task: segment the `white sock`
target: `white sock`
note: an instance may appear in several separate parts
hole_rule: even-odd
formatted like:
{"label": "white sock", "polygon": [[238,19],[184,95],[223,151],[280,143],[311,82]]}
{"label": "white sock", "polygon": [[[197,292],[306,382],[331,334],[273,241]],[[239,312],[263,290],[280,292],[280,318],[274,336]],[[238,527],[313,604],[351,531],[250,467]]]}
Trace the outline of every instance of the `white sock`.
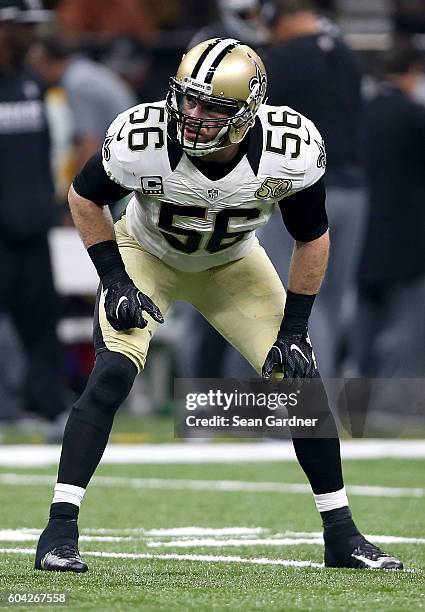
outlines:
{"label": "white sock", "polygon": [[54,490],[54,494],[53,498],[52,503],[59,503],[61,502],[70,503],[80,507],[81,502],[85,493],[85,489],[84,488],[72,485],[60,483],[56,483]]}
{"label": "white sock", "polygon": [[324,512],[343,507],[348,505],[348,500],[344,486],[341,490],[333,492],[322,494],[314,494],[314,498],[317,510],[320,512]]}

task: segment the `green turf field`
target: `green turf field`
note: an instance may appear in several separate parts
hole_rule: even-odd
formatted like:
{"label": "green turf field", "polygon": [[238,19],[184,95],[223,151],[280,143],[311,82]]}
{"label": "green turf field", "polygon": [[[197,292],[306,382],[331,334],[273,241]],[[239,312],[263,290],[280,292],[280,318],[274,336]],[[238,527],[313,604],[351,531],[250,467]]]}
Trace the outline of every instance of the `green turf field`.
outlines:
{"label": "green turf field", "polygon": [[52,468],[0,468],[1,523],[0,532],[0,592],[68,592],[68,609],[79,610],[265,610],[335,610],[412,611],[425,609],[425,460],[363,460],[345,462],[346,484],[375,487],[371,489],[360,488],[351,498],[351,505],[359,526],[367,534],[378,536],[386,542],[389,535],[410,540],[380,545],[402,558],[409,572],[381,572],[366,570],[326,570],[315,565],[322,563],[322,548],[319,536],[320,522],[309,494],[283,490],[257,491],[255,483],[306,483],[296,463],[276,463],[221,465],[108,465],[100,468],[84,500],[80,523],[82,553],[91,570],[83,575],[35,572],[32,568],[33,554],[19,551],[35,549],[37,531],[45,525],[55,472]]}

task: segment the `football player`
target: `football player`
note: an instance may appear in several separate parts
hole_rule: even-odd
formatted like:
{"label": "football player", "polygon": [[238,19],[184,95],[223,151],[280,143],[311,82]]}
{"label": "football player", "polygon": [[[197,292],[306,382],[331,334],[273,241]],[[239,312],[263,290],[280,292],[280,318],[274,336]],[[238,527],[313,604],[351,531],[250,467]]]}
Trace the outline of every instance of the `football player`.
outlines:
{"label": "football player", "polygon": [[[117,409],[129,393],[136,374],[143,369],[152,335],[175,299],[191,302],[229,342],[233,344],[267,381],[277,371],[289,378],[319,378],[319,374],[307,333],[309,314],[325,273],[329,244],[324,185],[325,151],[321,136],[312,122],[287,106],[266,106],[266,74],[262,61],[253,50],[233,39],[212,39],[196,45],[183,58],[164,101],[138,105],[119,115],[108,130],[102,152],[92,157],[70,187],[69,200],[75,224],[102,282],[95,311],[96,361],[85,391],[72,409],[65,431],[58,475],[48,525],[39,539],[35,562],[36,569],[83,572],[89,568],[79,555],[77,519],[84,492],[103,454]],[[342,476],[339,442],[333,418],[325,401],[334,435],[292,439],[296,455],[311,485],[316,505],[324,524],[325,566],[400,569],[403,564],[366,540],[357,529],[350,512]],[[280,207],[285,224],[295,240],[287,293],[254,232],[267,222],[276,206]],[[135,192],[122,219],[113,225],[107,206],[129,192]]]}

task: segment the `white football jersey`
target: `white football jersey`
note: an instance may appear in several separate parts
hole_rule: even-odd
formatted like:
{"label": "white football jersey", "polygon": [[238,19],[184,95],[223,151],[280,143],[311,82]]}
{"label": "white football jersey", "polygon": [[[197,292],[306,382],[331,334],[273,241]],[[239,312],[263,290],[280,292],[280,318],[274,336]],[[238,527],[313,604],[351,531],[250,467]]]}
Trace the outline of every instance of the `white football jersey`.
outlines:
{"label": "white football jersey", "polygon": [[268,221],[279,201],[315,183],[325,172],[326,158],[322,138],[312,122],[288,107],[261,105],[255,124],[249,132],[248,150],[236,166],[225,176],[217,180],[208,179],[194,164],[189,156],[167,136],[167,114],[164,101],[154,103],[138,105],[119,115],[110,126],[103,147],[103,163],[108,176],[122,186],[135,192],[126,209],[127,229],[143,248],[169,265],[183,271],[196,272],[227,263],[245,256],[254,244],[256,230]]}

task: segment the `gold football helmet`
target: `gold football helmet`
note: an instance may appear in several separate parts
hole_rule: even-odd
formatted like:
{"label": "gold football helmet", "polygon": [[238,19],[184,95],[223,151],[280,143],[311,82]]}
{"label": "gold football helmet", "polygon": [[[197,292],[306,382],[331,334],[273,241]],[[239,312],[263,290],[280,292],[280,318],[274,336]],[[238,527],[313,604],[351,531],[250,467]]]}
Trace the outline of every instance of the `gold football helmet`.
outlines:
{"label": "gold football helmet", "polygon": [[[183,56],[175,77],[171,78],[166,103],[166,107],[171,120],[175,120],[177,127],[175,135],[183,149],[190,155],[198,156],[205,155],[219,149],[242,141],[249,129],[254,123],[256,114],[265,97],[267,84],[267,77],[263,62],[251,48],[234,39],[224,39],[216,38],[199,43]],[[183,111],[183,101],[188,97],[216,107],[226,117],[195,120]],[[200,142],[199,137],[202,127],[219,128],[217,135],[207,142]],[[196,126],[196,134],[193,140],[186,139],[184,135],[186,125]]]}

